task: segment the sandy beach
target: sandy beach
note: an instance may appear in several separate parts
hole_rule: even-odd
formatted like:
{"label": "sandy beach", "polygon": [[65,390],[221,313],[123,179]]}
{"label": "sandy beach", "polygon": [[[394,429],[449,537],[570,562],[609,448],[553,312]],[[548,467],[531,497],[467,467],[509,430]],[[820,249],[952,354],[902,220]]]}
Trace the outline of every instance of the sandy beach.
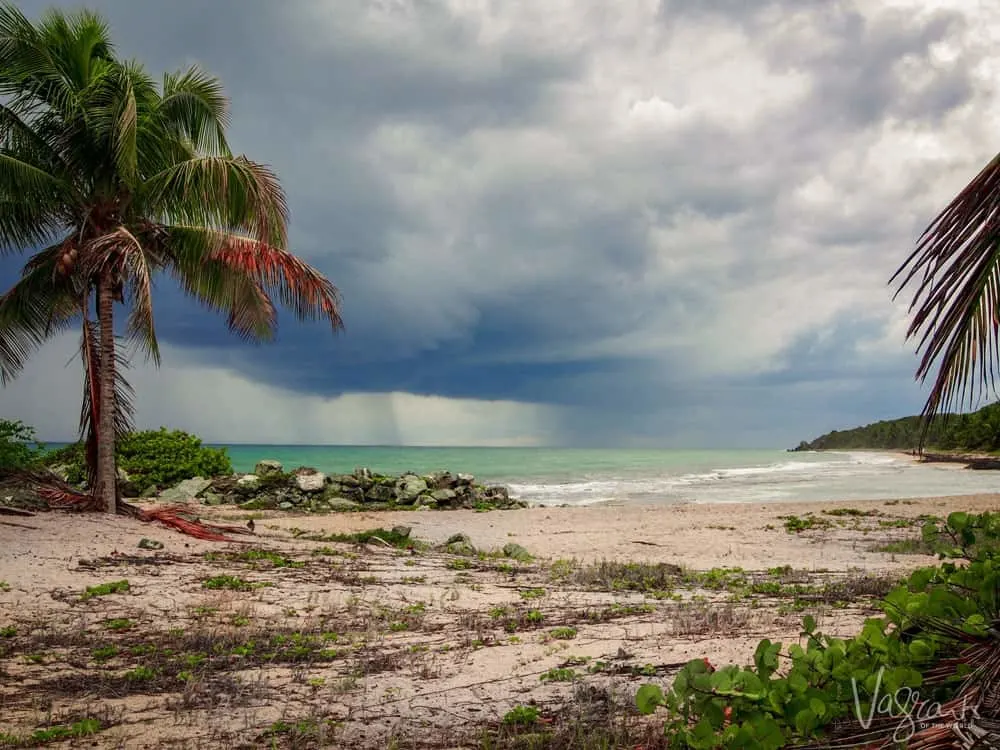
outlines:
{"label": "sandy beach", "polygon": [[[101,730],[85,740],[88,747],[385,747],[395,738],[395,747],[477,747],[483,732],[493,732],[500,748],[506,713],[516,706],[534,705],[549,722],[574,721],[629,704],[638,685],[653,679],[667,685],[679,666],[691,658],[746,662],[761,638],[796,640],[803,615],[814,614],[825,632],[849,635],[875,610],[875,603],[906,570],[935,562],[918,547],[921,519],[960,510],[996,510],[1000,494],[892,501],[547,508],[486,512],[459,511],[299,515],[196,506],[203,518],[240,525],[253,518],[256,533],[232,543],[203,542],[159,526],[126,518],[50,513],[0,519],[0,735],[24,739],[40,729],[95,718]],[[412,544],[394,548],[377,541],[361,544],[332,536],[397,525],[409,526]],[[456,555],[439,547],[455,534],[465,534],[477,553]],[[517,560],[500,551],[513,542],[532,556]]]}

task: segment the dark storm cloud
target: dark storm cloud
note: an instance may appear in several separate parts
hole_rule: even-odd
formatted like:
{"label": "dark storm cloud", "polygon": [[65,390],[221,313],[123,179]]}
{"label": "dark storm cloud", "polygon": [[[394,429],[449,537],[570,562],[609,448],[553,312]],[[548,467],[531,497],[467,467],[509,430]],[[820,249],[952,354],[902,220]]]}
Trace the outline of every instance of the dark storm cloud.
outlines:
{"label": "dark storm cloud", "polygon": [[[221,76],[233,100],[233,146],[276,168],[290,196],[293,248],[329,275],[344,293],[347,333],[334,339],[319,325],[300,325],[283,313],[277,345],[251,348],[227,335],[223,319],[206,314],[166,283],[160,284],[157,311],[160,335],[200,365],[223,363],[253,380],[309,394],[404,391],[424,395],[521,401],[569,407],[563,425],[568,442],[674,439],[686,430],[745,443],[796,435],[854,403],[915,407],[920,395],[908,382],[912,359],[899,343],[858,348],[858,341],[879,341],[897,317],[885,282],[946,192],[928,186],[943,173],[963,174],[978,157],[957,153],[925,163],[883,132],[893,122],[946,142],[945,124],[956,111],[989,106],[973,73],[984,51],[965,45],[948,57],[934,50],[965,35],[974,21],[957,10],[922,13],[846,3],[664,1],[654,14],[647,3],[629,2],[605,11],[557,2],[544,13],[529,5],[468,6],[443,2],[144,2],[105,0],[90,3],[109,17],[121,50],[158,71],[197,62]],[[830,391],[824,403],[809,405],[823,383]],[[882,161],[902,165],[887,180]],[[27,2],[28,14],[48,4]]]}

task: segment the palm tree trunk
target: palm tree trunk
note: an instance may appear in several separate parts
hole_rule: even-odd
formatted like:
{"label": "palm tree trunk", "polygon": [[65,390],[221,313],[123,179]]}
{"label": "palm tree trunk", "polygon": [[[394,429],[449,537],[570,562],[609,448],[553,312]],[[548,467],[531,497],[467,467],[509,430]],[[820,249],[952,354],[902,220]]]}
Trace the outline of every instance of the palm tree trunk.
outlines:
{"label": "palm tree trunk", "polygon": [[98,291],[99,355],[99,418],[97,426],[97,479],[94,497],[104,504],[106,511],[113,514],[117,512],[117,479],[115,459],[115,415],[117,406],[115,402],[115,355],[113,277],[112,270],[106,267],[100,274]]}

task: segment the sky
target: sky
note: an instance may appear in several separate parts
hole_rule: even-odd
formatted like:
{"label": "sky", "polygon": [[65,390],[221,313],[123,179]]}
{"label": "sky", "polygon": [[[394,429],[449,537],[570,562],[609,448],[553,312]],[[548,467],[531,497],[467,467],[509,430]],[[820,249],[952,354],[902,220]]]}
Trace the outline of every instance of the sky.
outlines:
{"label": "sky", "polygon": [[[107,15],[121,55],[139,57],[154,73],[198,64],[222,79],[232,104],[231,146],[276,170],[289,197],[291,249],[328,275],[343,294],[344,333],[280,313],[278,341],[261,346],[245,344],[164,278],[157,283],[155,315],[164,355],[159,371],[139,359],[132,369],[140,427],[181,427],[214,442],[669,447],[787,447],[829,430],[919,412],[927,390],[914,381],[914,343],[905,341],[907,293],[894,300],[888,281],[930,221],[998,150],[1000,68],[993,48],[1000,32],[1000,4],[970,0],[779,0],[764,3],[729,0],[282,0],[94,0],[87,5]],[[74,437],[82,385],[75,334],[47,343],[17,380],[0,391],[0,415],[24,419],[49,441]],[[0,285],[13,284],[24,258],[0,258]],[[19,7],[32,17],[52,3],[21,0]]]}

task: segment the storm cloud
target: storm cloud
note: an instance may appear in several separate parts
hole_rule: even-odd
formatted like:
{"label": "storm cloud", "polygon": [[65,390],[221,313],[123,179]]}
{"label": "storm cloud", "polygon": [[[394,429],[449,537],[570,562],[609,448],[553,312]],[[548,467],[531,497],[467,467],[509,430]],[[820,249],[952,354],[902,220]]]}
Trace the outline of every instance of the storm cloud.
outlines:
{"label": "storm cloud", "polygon": [[[975,3],[623,0],[613,3],[429,0],[227,0],[162,3],[104,0],[89,4],[108,15],[122,54],[139,57],[155,72],[197,62],[222,78],[232,101],[234,147],[276,168],[290,197],[292,248],[326,273],[343,291],[347,331],[338,336],[284,314],[277,344],[254,348],[227,335],[223,320],[201,310],[163,279],[157,290],[157,326],[168,348],[159,374],[139,364],[140,424],[183,426],[220,441],[726,446],[790,444],[828,429],[916,411],[925,393],[912,381],[913,348],[904,342],[906,299],[894,302],[887,281],[933,216],[995,152],[1000,110],[991,40],[1000,29],[1000,12]],[[54,366],[70,357],[74,341],[64,338],[2,393],[3,412],[38,425],[53,440],[73,434],[79,391],[79,368]],[[18,266],[4,259],[0,281],[10,284]],[[21,2],[30,15],[49,3]]]}

